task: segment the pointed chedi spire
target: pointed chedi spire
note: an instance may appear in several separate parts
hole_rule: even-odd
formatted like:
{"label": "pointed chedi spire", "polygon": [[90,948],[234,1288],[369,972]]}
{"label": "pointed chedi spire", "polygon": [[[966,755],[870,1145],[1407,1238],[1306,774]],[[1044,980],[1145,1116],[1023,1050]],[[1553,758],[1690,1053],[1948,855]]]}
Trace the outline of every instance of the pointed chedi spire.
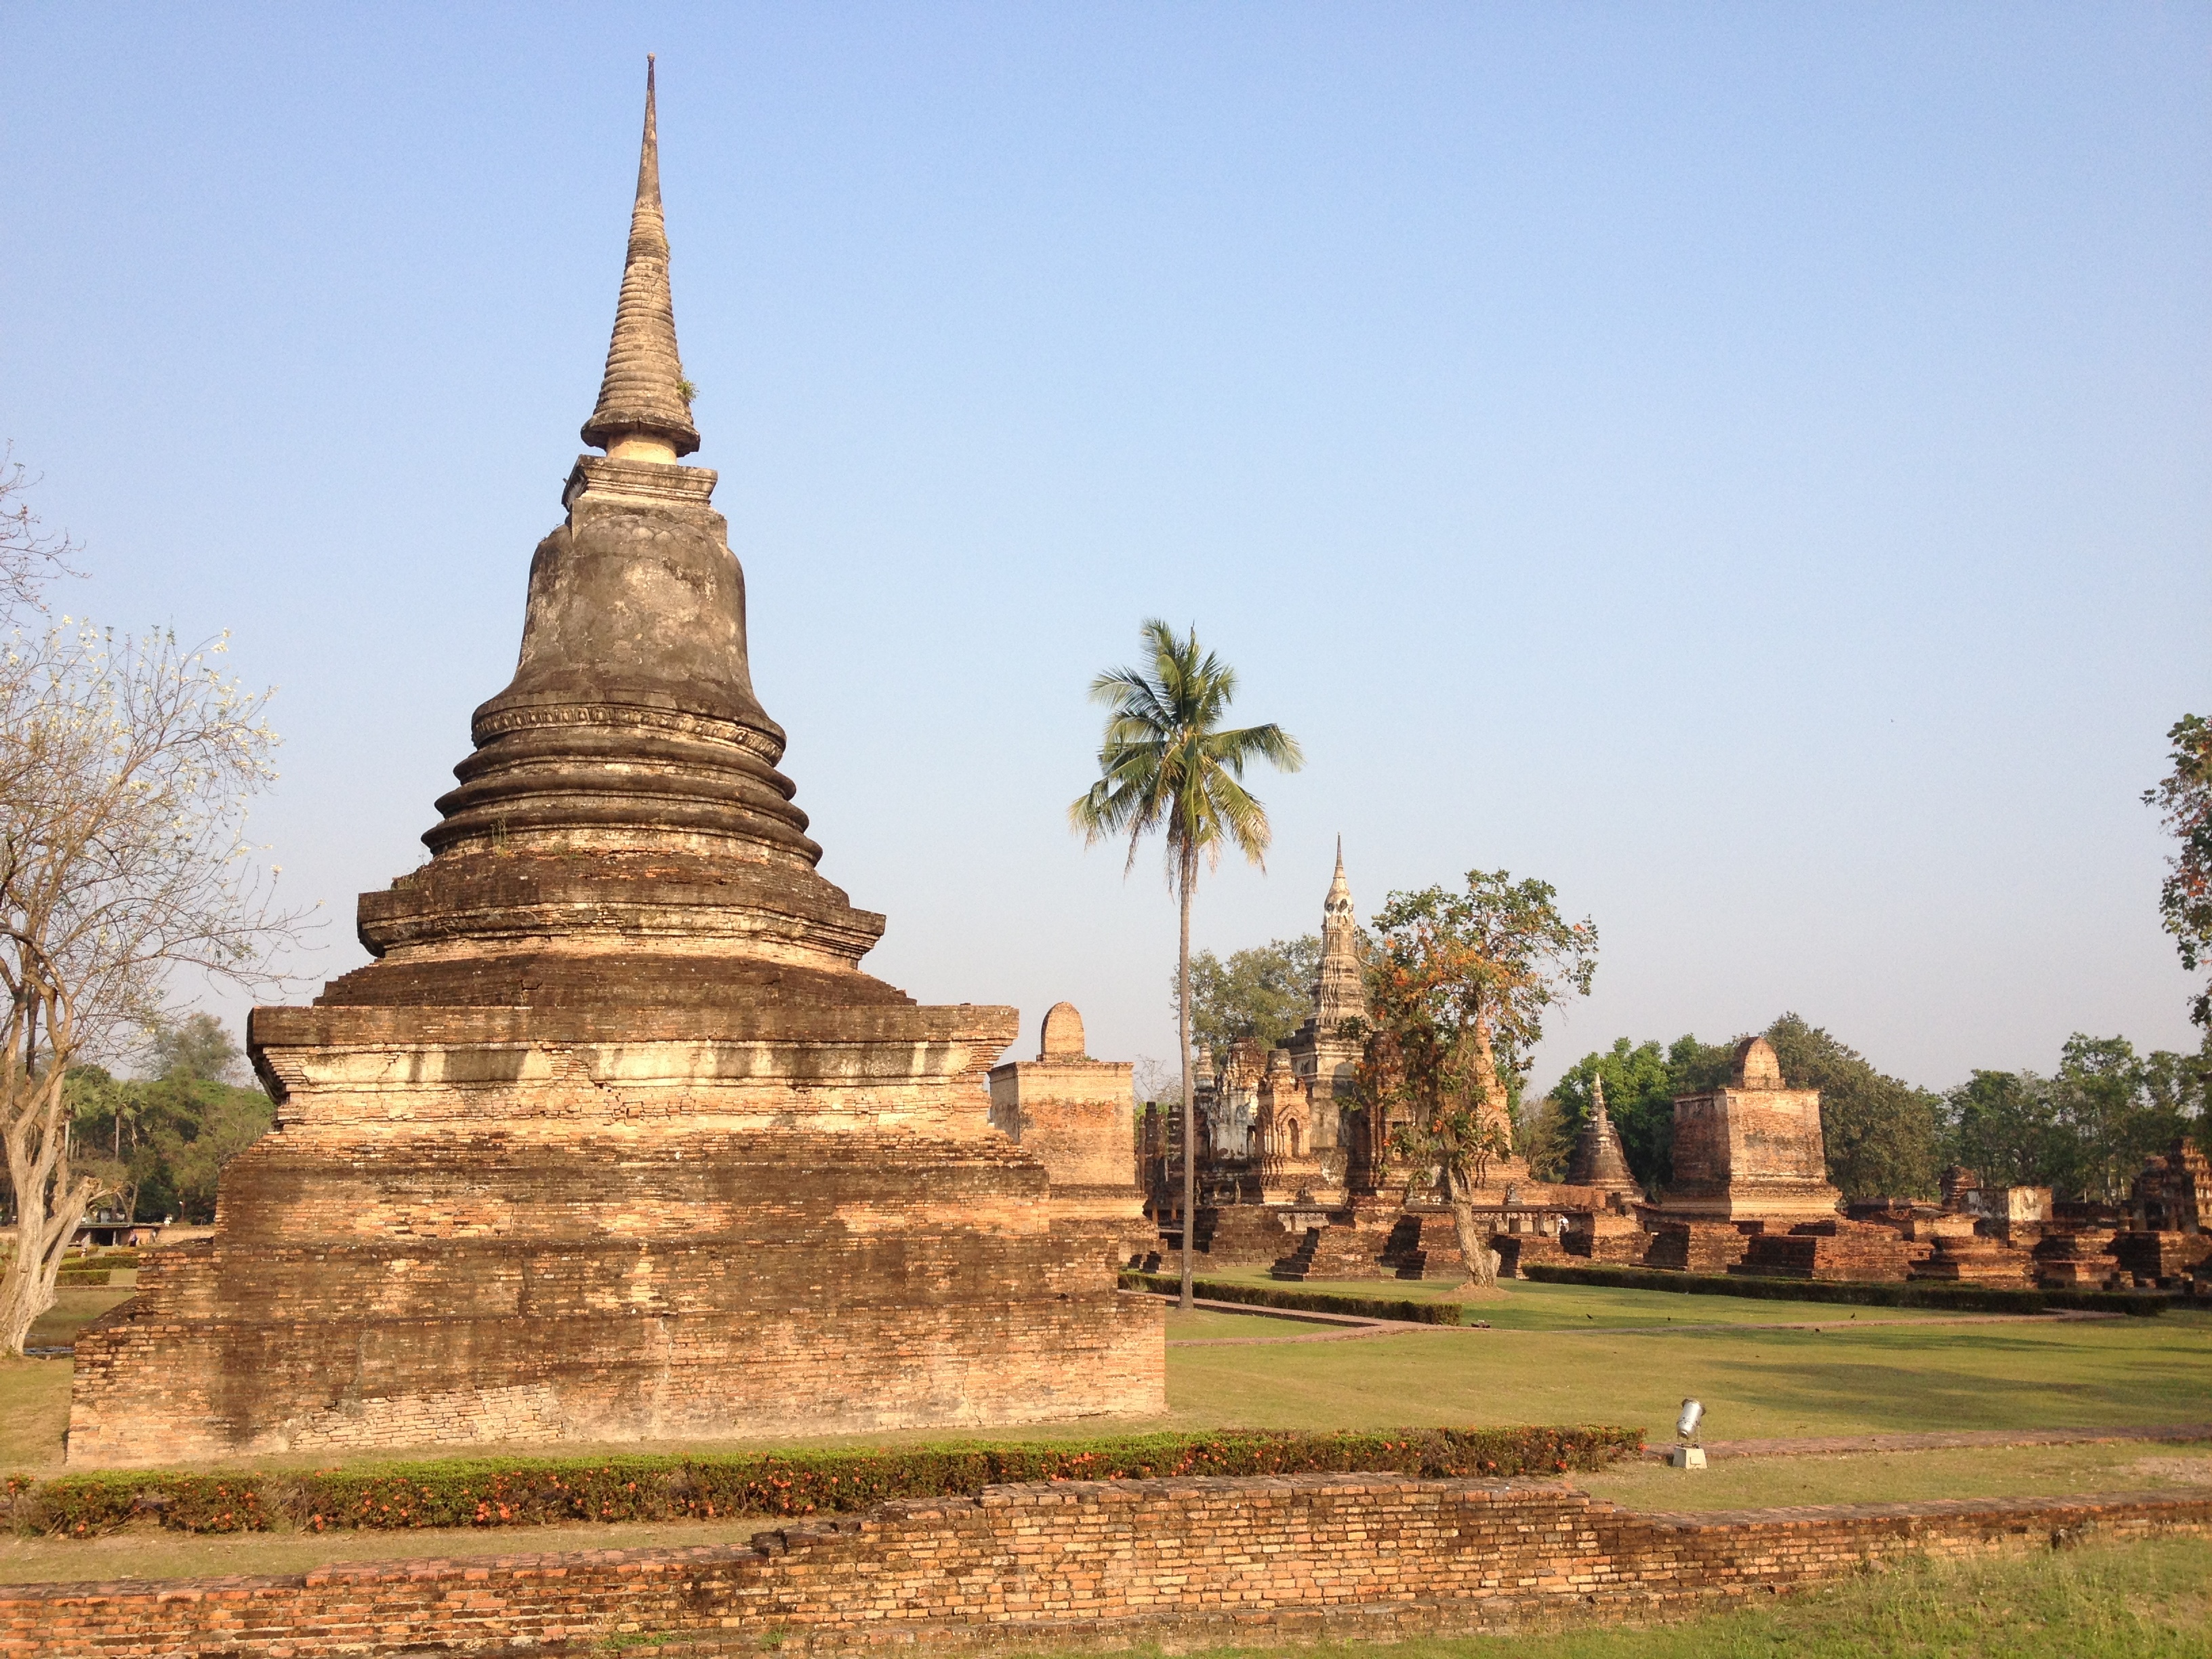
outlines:
{"label": "pointed chedi spire", "polygon": [[669,251],[659,190],[653,60],[649,55],[645,115],[635,198],[617,309],[597,407],[581,430],[582,440],[615,459],[671,463],[697,450],[700,441],[690,415],[676,336],[669,274]]}
{"label": "pointed chedi spire", "polygon": [[1315,1022],[1319,1029],[1334,1033],[1346,1019],[1362,1017],[1366,1012],[1358,945],[1356,911],[1344,865],[1340,835],[1334,872],[1325,901],[1322,936],[1322,955],[1315,990]]}
{"label": "pointed chedi spire", "polygon": [[583,436],[609,453],[579,457],[561,491],[567,519],[542,538],[532,558],[514,678],[474,712],[471,752],[455,767],[457,787],[439,798],[429,863],[361,900],[359,939],[378,961],[326,985],[323,1001],[483,1006],[751,1005],[804,982],[818,1002],[906,1005],[904,994],[857,969],[884,925],[824,878],[791,781],[778,770],[786,734],[762,708],[750,682],[744,574],[712,503],[715,471],[674,463],[698,444],[681,395],[659,185],[653,77],[649,65],[643,144],[623,288],[599,406]]}
{"label": "pointed chedi spire", "polygon": [[1607,1109],[1601,1074],[1592,1073],[1592,1109],[1576,1141],[1566,1171],[1566,1184],[1639,1198],[1643,1195],[1629,1169],[1617,1129],[1611,1124]]}

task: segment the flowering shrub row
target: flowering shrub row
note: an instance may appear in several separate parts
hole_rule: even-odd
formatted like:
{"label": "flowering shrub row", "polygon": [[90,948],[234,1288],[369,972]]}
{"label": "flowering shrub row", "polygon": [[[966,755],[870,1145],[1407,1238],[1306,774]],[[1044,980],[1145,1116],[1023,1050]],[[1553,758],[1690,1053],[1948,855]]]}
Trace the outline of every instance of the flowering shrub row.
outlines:
{"label": "flowering shrub row", "polygon": [[216,1474],[116,1472],[0,1482],[16,1530],[66,1536],[94,1536],[143,1518],[187,1532],[528,1526],[578,1521],[634,1522],[752,1515],[782,1517],[866,1508],[890,1499],[974,1494],[988,1486],[1022,1481],[1255,1475],[1330,1472],[1394,1472],[1431,1477],[1516,1477],[1595,1469],[1642,1448],[1639,1429],[1522,1427],[1334,1433],[1243,1431],[1141,1436],[1050,1444],[957,1444],[793,1453],[596,1458],[453,1460],[352,1470]]}

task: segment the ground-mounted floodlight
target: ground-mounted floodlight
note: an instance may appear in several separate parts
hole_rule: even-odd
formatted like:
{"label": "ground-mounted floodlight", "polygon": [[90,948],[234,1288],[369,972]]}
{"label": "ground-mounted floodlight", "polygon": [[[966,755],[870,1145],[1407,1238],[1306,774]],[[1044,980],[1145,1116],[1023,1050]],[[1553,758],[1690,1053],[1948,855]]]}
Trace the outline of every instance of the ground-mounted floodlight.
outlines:
{"label": "ground-mounted floodlight", "polygon": [[1679,1468],[1703,1468],[1708,1466],[1706,1454],[1700,1443],[1699,1429],[1705,1412],[1702,1402],[1693,1397],[1683,1401],[1676,1427],[1676,1433],[1682,1443],[1670,1451],[1668,1460],[1670,1466]]}

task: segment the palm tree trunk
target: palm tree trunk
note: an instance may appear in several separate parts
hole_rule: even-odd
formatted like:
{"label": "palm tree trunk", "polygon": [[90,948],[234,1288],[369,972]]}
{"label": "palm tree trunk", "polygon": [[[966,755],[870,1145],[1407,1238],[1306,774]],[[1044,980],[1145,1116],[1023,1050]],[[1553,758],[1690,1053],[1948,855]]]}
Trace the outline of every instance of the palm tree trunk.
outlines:
{"label": "palm tree trunk", "polygon": [[1180,1308],[1187,1313],[1194,1308],[1193,1284],[1194,1236],[1196,1227],[1194,1067],[1191,1034],[1190,926],[1195,866],[1194,850],[1186,848],[1179,860],[1178,878],[1180,919],[1178,966],[1179,1037],[1182,1088],[1182,1212]]}
{"label": "palm tree trunk", "polygon": [[1183,915],[1181,937],[1175,948],[1175,1030],[1183,1054],[1183,1293],[1177,1305],[1190,1313],[1190,1249],[1199,1226],[1199,1206],[1194,1202],[1199,1183],[1199,1160],[1197,1157],[1197,1120],[1199,1116],[1199,1089],[1190,1058],[1190,856],[1184,853],[1175,868],[1175,896]]}

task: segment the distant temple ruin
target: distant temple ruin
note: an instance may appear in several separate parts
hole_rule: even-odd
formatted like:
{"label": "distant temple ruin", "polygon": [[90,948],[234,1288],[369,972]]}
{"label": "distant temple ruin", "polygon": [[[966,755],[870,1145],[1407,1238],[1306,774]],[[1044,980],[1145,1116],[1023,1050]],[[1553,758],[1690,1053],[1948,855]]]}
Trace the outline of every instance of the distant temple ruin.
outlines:
{"label": "distant temple ruin", "polygon": [[678,463],[699,447],[675,340],[650,71],[637,190],[605,381],[561,495],[567,518],[536,549],[515,678],[479,709],[422,867],[359,901],[359,936],[376,961],[330,982],[312,1006],[256,1009],[248,1048],[278,1107],[278,1127],[225,1169],[213,1239],[149,1255],[137,1295],[79,1336],[67,1456],[78,1466],[434,1444],[754,1436],[1030,1422],[1164,1407],[1161,1310],[1116,1294],[1107,1231],[1129,1218],[1126,1067],[1085,1068],[1079,1020],[1048,1020],[1041,1073],[1013,1072],[1011,1139],[991,1127],[986,1076],[1018,1029],[1012,1008],[922,1006],[858,967],[885,925],[826,881],[781,762],[786,736],[754,696],[743,575],[711,501],[716,474]]}
{"label": "distant temple ruin", "polygon": [[[1519,1155],[1492,1161],[1473,1200],[1478,1222],[1507,1278],[1547,1264],[1635,1267],[1702,1273],[1840,1280],[1900,1280],[2043,1288],[2212,1288],[2212,1163],[2188,1139],[2149,1159],[2125,1205],[2054,1204],[2049,1188],[1984,1187],[1971,1170],[1946,1172],[1942,1202],[1885,1198],[1846,1205],[1828,1178],[1820,1090],[1790,1085],[1771,1042],[1755,1036],[1739,1042],[1727,1081],[1673,1100],[1672,1177],[1653,1194],[1635,1179],[1597,1075],[1561,1181],[1539,1181]],[[1262,1266],[1285,1280],[1461,1278],[1468,1273],[1453,1219],[1430,1174],[1392,1167],[1390,1125],[1369,1123],[1353,1088],[1360,1050],[1345,1024],[1364,1014],[1357,921],[1340,848],[1324,907],[1322,952],[1311,1015],[1287,1042],[1268,1053],[1249,1042],[1200,1059],[1197,1247],[1209,1265]],[[1181,1242],[1179,1115],[1148,1109],[1138,1135],[1138,1180],[1160,1237],[1131,1254],[1141,1266]]]}

